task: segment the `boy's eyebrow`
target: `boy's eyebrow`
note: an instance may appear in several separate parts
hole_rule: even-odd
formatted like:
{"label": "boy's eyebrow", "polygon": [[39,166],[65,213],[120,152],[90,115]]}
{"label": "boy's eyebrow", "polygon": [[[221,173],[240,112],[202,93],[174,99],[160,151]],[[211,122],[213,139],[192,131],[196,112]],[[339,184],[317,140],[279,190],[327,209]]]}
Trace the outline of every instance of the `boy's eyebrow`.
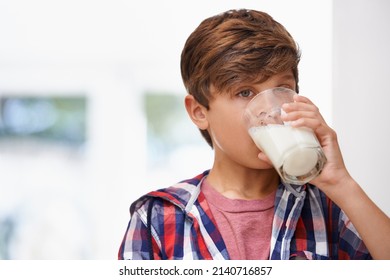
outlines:
{"label": "boy's eyebrow", "polygon": [[291,73],[287,73],[282,76],[281,77],[282,80],[294,80],[295,82],[295,78],[293,74]]}

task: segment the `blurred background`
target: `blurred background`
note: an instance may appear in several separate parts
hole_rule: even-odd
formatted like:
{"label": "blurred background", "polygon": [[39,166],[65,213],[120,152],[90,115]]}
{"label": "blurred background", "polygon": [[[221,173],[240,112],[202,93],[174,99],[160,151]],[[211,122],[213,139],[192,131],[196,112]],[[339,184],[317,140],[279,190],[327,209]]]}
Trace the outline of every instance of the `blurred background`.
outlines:
{"label": "blurred background", "polygon": [[300,72],[301,94],[309,97],[317,104],[326,120],[337,132],[348,168],[372,199],[389,215],[390,211],[390,194],[388,182],[390,128],[387,104],[390,104],[389,76],[390,18],[390,2],[385,0],[312,0],[199,1],[57,0],[0,0],[0,259],[115,259],[129,219],[128,209],[132,201],[148,191],[167,186],[180,180],[192,177],[211,167],[212,152],[186,114],[183,103],[186,92],[182,84],[179,67],[181,51],[186,39],[203,19],[229,9],[245,8],[262,10],[269,13],[289,30],[302,49]]}

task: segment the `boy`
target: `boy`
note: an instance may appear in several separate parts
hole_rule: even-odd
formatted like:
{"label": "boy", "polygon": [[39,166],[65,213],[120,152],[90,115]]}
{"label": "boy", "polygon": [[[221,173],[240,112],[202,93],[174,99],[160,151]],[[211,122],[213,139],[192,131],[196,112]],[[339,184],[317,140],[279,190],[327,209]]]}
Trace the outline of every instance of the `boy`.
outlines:
{"label": "boy", "polygon": [[211,169],[192,179],[183,181],[168,188],[150,192],[133,203],[130,209],[131,218],[119,252],[119,259],[372,259],[390,259],[390,220],[366,195],[361,188],[350,176],[344,165],[337,141],[336,133],[327,125],[314,104],[306,97],[295,95],[293,103],[282,105],[286,115],[282,117],[294,126],[311,128],[317,135],[328,161],[320,175],[309,183],[302,186],[292,186],[282,182],[266,156],[256,148],[248,133],[242,120],[242,114],[246,104],[258,93],[271,87],[286,87],[298,92],[298,65],[300,54],[295,42],[282,25],[275,21],[266,13],[248,10],[232,10],[204,20],[188,39],[184,47],[181,58],[181,69],[183,81],[189,94],[185,97],[185,106],[190,117],[214,151],[214,163]]}

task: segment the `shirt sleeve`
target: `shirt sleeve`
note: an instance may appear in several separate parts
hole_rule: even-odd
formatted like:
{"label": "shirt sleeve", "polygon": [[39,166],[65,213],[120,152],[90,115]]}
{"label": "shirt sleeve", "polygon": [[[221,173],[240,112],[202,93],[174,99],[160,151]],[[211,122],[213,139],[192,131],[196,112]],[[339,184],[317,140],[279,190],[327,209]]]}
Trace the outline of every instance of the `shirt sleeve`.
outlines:
{"label": "shirt sleeve", "polygon": [[340,211],[339,222],[339,245],[338,259],[351,259],[355,260],[372,259],[372,258],[362,239],[361,238],[356,229],[347,216],[343,211]]}
{"label": "shirt sleeve", "polygon": [[144,203],[144,201],[138,201],[133,204],[130,209],[130,220],[126,231],[118,252],[118,260],[146,260],[150,259],[150,255],[151,245],[153,241],[151,237],[148,233],[147,222],[147,205],[150,203]]}

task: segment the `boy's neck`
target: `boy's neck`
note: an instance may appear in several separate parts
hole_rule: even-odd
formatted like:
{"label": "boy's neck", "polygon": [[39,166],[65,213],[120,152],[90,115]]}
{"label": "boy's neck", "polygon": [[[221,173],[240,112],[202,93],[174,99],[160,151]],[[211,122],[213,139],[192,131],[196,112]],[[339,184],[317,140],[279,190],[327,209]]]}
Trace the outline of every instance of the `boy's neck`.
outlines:
{"label": "boy's neck", "polygon": [[237,167],[233,171],[230,167],[227,171],[223,166],[218,166],[214,165],[207,178],[210,185],[217,191],[226,197],[232,199],[244,199],[246,200],[263,199],[276,190],[279,184],[280,180],[279,176],[274,169],[259,170],[249,169],[241,167]]}

